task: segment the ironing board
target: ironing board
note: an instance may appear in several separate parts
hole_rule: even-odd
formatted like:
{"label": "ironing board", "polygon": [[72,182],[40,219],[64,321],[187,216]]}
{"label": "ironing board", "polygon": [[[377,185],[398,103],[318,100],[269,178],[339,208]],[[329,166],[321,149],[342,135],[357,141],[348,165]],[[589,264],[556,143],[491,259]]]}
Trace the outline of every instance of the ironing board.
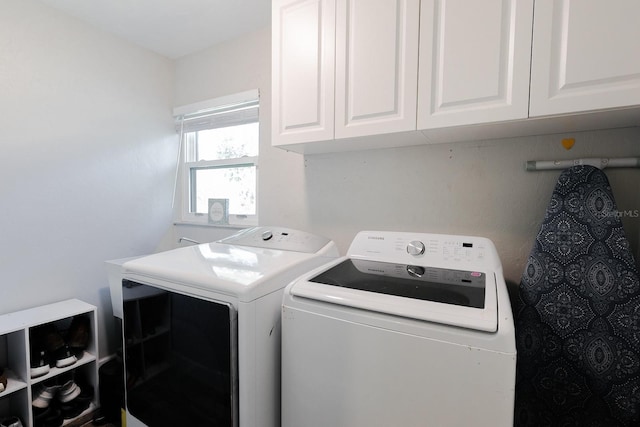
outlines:
{"label": "ironing board", "polygon": [[515,426],[640,426],[640,285],[637,267],[627,241],[607,177],[602,171],[592,166],[575,166],[562,172],[556,185],[519,286],[519,301],[514,302],[516,322],[517,365]]}

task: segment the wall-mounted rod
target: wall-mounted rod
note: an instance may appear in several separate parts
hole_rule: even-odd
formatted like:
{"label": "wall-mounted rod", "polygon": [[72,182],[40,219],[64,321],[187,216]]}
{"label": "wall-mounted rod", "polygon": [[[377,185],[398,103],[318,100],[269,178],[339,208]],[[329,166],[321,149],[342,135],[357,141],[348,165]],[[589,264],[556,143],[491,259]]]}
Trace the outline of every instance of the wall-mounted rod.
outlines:
{"label": "wall-mounted rod", "polygon": [[190,239],[185,237],[180,237],[178,241],[178,243],[182,243],[184,241],[190,242],[194,244],[201,244],[201,243],[195,240]]}
{"label": "wall-mounted rod", "polygon": [[607,167],[624,168],[640,168],[640,157],[630,157],[626,158],[588,158],[568,160],[558,160],[526,161],[526,171],[552,170],[557,169],[564,169],[578,165],[590,165],[602,169]]}

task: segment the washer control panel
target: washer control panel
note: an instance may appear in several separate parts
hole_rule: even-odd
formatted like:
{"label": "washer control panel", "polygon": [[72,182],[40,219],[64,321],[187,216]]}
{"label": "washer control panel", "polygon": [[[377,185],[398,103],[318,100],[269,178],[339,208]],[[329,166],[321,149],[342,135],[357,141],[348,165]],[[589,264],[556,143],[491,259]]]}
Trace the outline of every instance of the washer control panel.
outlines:
{"label": "washer control panel", "polygon": [[454,265],[471,263],[479,264],[499,262],[493,243],[488,239],[480,237],[421,233],[363,231],[358,234],[349,248],[348,255],[356,258],[365,257],[371,259],[383,259],[398,262],[414,263],[418,265],[429,265],[443,263]]}

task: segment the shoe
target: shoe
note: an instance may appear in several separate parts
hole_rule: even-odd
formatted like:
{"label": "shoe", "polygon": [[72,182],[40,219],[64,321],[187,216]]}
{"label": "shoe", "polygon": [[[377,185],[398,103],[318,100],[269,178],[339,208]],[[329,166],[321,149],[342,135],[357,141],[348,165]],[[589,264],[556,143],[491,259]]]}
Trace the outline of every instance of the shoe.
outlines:
{"label": "shoe", "polygon": [[74,418],[82,414],[87,409],[88,409],[94,398],[94,388],[89,384],[79,379],[76,383],[77,387],[80,391],[76,398],[64,403],[58,403],[64,419]]}
{"label": "shoe", "polygon": [[62,426],[64,420],[61,411],[53,405],[43,410],[38,410],[34,408],[33,414],[34,420],[34,427],[57,427]]}
{"label": "shoe", "polygon": [[23,425],[20,419],[21,418],[19,418],[15,416],[11,416],[0,421],[0,426],[3,427],[23,427]]}
{"label": "shoe", "polygon": [[3,368],[0,367],[0,393],[6,390],[8,380]]}
{"label": "shoe", "polygon": [[103,415],[99,409],[98,413],[99,414],[95,416],[92,421],[92,425],[99,426],[101,426],[106,424],[109,422],[106,416]]}
{"label": "shoe", "polygon": [[91,403],[91,399],[81,399],[79,395],[77,398],[67,403],[60,403],[60,410],[64,419],[68,419],[75,418],[82,414],[86,410],[88,409]]}
{"label": "shoe", "polygon": [[55,378],[53,378],[44,382],[35,389],[33,394],[32,407],[40,409],[45,409],[49,407],[52,400],[56,394],[60,386],[56,385]]}
{"label": "shoe", "polygon": [[30,372],[31,378],[35,378],[47,374],[50,370],[50,364],[48,356],[44,350],[40,350],[31,355]]}
{"label": "shoe", "polygon": [[88,315],[80,315],[73,318],[67,334],[67,343],[71,351],[78,359],[82,357],[83,352],[87,349],[91,335],[90,320]]}
{"label": "shoe", "polygon": [[66,344],[65,344],[54,352],[55,366],[58,368],[63,368],[74,364],[77,360],[76,356],[74,355]]}
{"label": "shoe", "polygon": [[50,367],[55,367],[62,368],[74,364],[77,360],[64,341],[53,323],[46,324],[37,326],[31,329],[30,333],[32,349],[37,348],[44,348],[48,351],[50,362]]}
{"label": "shoe", "polygon": [[57,398],[59,402],[63,403],[67,403],[78,397],[81,392],[80,386],[79,388],[72,378],[63,384],[58,390]]}

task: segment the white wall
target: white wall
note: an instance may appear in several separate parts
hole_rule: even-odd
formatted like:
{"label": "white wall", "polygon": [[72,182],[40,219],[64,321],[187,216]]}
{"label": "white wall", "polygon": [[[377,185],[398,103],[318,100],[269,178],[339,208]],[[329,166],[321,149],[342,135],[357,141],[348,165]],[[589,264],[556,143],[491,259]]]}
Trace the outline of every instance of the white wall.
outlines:
{"label": "white wall", "polygon": [[171,115],[173,83],[173,62],[121,41],[33,0],[3,0],[0,4],[0,198],[0,314],[74,297],[97,305],[101,314],[100,331],[101,355],[115,351],[115,338],[104,260],[153,252],[170,224],[171,195],[177,145]]}
{"label": "white wall", "polygon": [[[526,172],[523,164],[528,160],[598,157],[635,156],[639,155],[640,128],[623,129],[464,143],[429,145],[405,148],[307,156],[289,153],[270,146],[270,31],[265,29],[240,39],[179,59],[176,64],[176,100],[182,105],[257,87],[261,90],[261,156],[259,174],[259,223],[283,225],[319,233],[335,240],[344,254],[357,231],[366,229],[416,231],[477,235],[491,238],[497,246],[508,279],[517,284],[560,171]],[[607,170],[620,210],[640,210],[640,170]],[[624,217],[623,221],[633,248],[637,254],[640,218]],[[177,227],[175,234],[205,239],[221,231],[194,227]],[[568,152],[561,145],[561,138],[576,137],[576,145]]]}
{"label": "white wall", "polygon": [[[560,146],[561,135],[310,156],[305,157],[270,147],[270,68],[271,36],[268,28],[173,62],[121,41],[32,0],[3,0],[0,5],[0,194],[2,202],[0,213],[0,313],[75,297],[97,304],[101,312],[100,341],[103,356],[114,350],[115,340],[104,260],[143,254],[175,246],[180,235],[209,242],[234,230],[207,227],[171,226],[171,202],[177,146],[170,108],[258,87],[261,93],[261,158],[259,170],[259,211],[261,224],[284,225],[323,234],[335,240],[344,254],[355,233],[364,229],[399,230],[473,234],[489,237],[497,244],[508,278],[517,283],[559,172],[524,172],[525,160],[595,156],[638,155],[639,128],[569,134],[578,140],[570,153]],[[640,210],[639,170],[610,170],[609,175],[620,210]],[[633,249],[637,251],[640,232],[640,218],[623,218]]]}
{"label": "white wall", "polygon": [[[308,207],[305,227],[334,238],[345,251],[354,233],[363,229],[417,231],[485,236],[493,240],[501,257],[506,278],[513,282],[519,282],[526,259],[532,246],[560,171],[526,172],[524,166],[527,160],[548,160],[565,158],[637,156],[640,128],[626,129],[465,143],[443,144],[355,153],[308,156],[306,160],[306,191]],[[619,210],[640,210],[640,169],[606,169]],[[623,223],[632,246],[637,252],[640,217],[623,217]],[[568,153],[561,145],[562,137],[576,137],[576,145]]]}
{"label": "white wall", "polygon": [[[306,215],[306,208],[304,180],[305,175],[304,160],[302,156],[271,147],[270,142],[271,80],[271,37],[270,28],[265,28],[240,38],[176,60],[176,87],[175,96],[176,106],[186,105],[204,100],[257,88],[260,92],[260,150],[258,207],[261,225],[281,225],[294,226],[302,224]],[[206,227],[182,226],[178,225],[166,240],[165,247],[173,247],[181,236],[192,238],[199,241],[212,241],[225,236],[236,230]]]}

